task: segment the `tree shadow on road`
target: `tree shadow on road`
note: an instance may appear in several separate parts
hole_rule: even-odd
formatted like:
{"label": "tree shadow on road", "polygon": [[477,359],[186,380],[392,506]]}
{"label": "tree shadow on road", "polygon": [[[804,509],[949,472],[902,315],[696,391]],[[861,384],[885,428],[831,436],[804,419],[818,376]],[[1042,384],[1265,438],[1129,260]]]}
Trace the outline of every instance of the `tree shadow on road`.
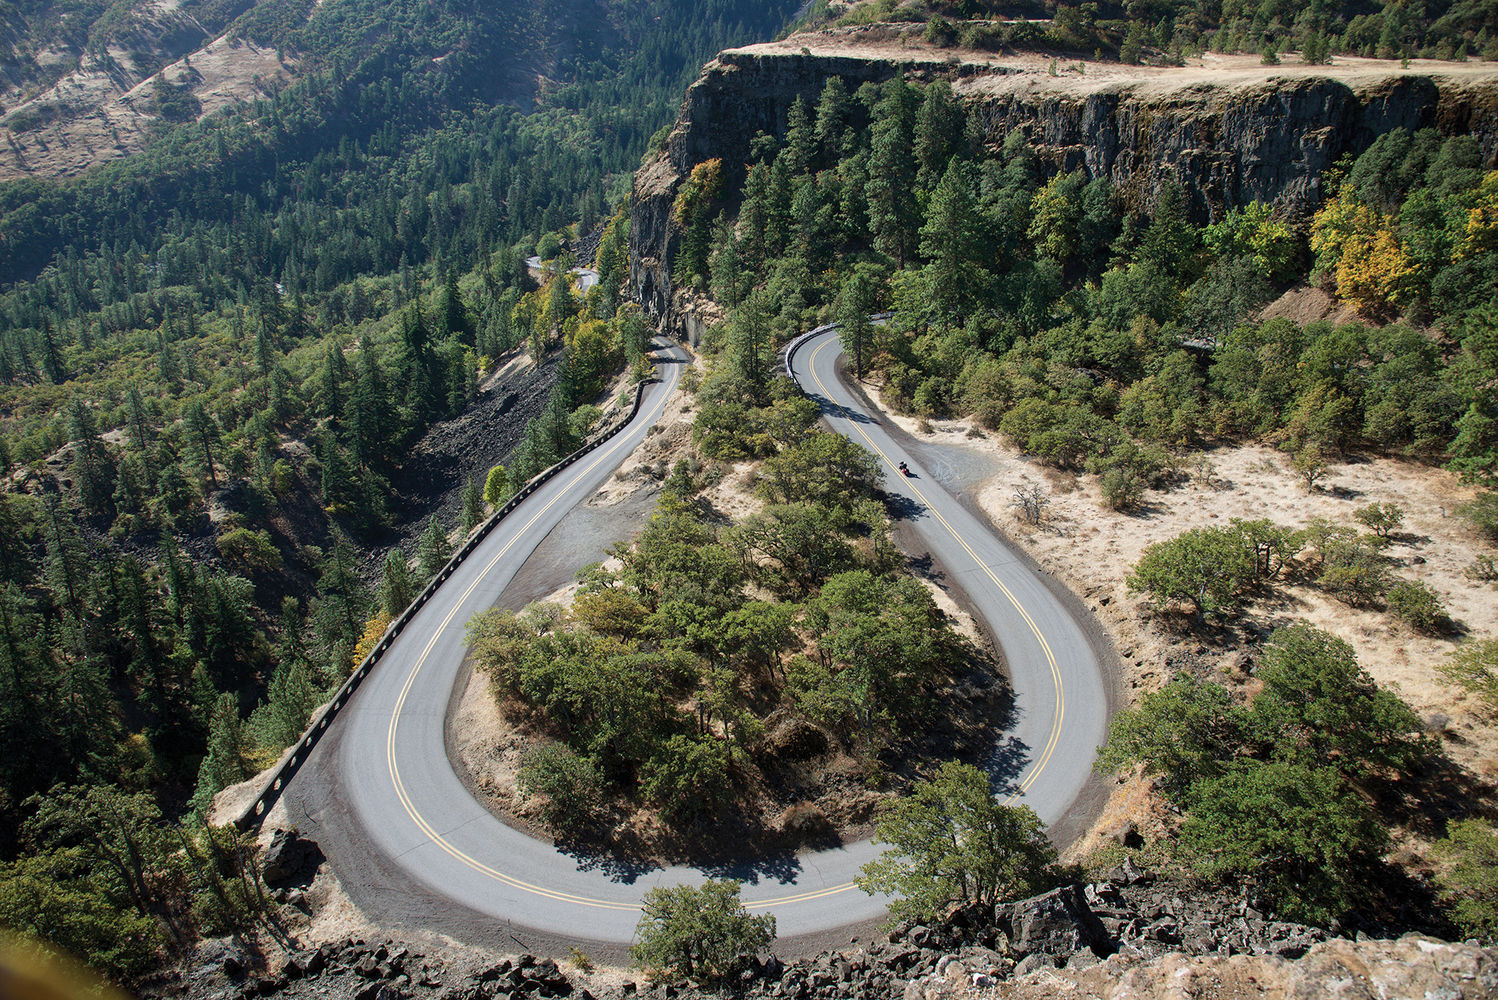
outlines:
{"label": "tree shadow on road", "polygon": [[927,506],[912,498],[896,494],[886,493],[883,497],[884,507],[892,520],[901,521],[911,521],[926,516]]}
{"label": "tree shadow on road", "polygon": [[731,878],[752,886],[762,882],[793,883],[802,873],[802,864],[796,853],[798,846],[819,849],[841,846],[841,841],[831,828],[823,835],[792,843],[774,831],[754,827],[735,815],[714,822],[709,820],[681,829],[676,846],[686,849],[671,850],[670,845],[648,844],[636,834],[614,830],[607,845],[575,839],[556,841],[557,849],[575,861],[580,870],[598,872],[621,884],[630,885],[645,876],[669,866],[682,865],[698,869],[704,879]]}

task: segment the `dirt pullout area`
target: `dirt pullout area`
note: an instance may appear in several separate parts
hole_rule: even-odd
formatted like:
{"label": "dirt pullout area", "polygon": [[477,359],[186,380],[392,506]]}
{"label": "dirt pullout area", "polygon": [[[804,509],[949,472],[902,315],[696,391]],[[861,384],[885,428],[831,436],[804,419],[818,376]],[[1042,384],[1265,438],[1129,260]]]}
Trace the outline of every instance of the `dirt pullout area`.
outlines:
{"label": "dirt pullout area", "polygon": [[[970,493],[984,512],[1045,570],[1083,598],[1109,632],[1122,658],[1125,685],[1137,696],[1164,684],[1177,669],[1189,666],[1232,680],[1245,680],[1254,660],[1254,645],[1276,627],[1302,620],[1350,642],[1361,664],[1381,685],[1397,694],[1441,737],[1442,748],[1454,763],[1484,784],[1498,783],[1498,726],[1473,697],[1445,682],[1436,669],[1461,640],[1498,636],[1498,604],[1492,587],[1465,575],[1483,542],[1456,510],[1477,492],[1449,471],[1393,459],[1357,459],[1335,464],[1314,492],[1308,493],[1282,453],[1262,446],[1222,447],[1203,453],[1185,484],[1148,494],[1142,509],[1130,515],[1108,510],[1093,477],[1058,473],[1035,462],[994,434],[977,429],[970,421],[934,421],[924,433],[918,421],[888,413],[884,416],[916,437],[932,458],[933,476],[959,484],[976,470],[989,473]],[[1273,592],[1245,610],[1241,632],[1222,636],[1182,634],[1163,628],[1139,595],[1127,592],[1126,577],[1146,546],[1196,527],[1227,526],[1233,518],[1269,520],[1298,529],[1317,517],[1358,529],[1352,512],[1374,501],[1402,506],[1406,518],[1386,550],[1394,579],[1424,582],[1440,596],[1456,626],[1446,634],[1417,634],[1378,608],[1353,608],[1311,585],[1276,581]],[[1150,797],[1136,782],[1121,783],[1102,817],[1072,852],[1079,857],[1130,821],[1151,832]],[[1013,502],[1017,490],[1038,485],[1050,500],[1046,524],[1031,528],[1018,520]]]}

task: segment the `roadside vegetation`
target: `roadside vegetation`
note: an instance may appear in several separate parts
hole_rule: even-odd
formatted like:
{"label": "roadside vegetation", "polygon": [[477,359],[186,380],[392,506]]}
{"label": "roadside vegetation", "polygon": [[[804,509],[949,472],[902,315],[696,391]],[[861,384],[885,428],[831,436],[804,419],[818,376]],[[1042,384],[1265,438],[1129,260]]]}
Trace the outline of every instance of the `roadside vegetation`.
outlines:
{"label": "roadside vegetation", "polygon": [[[642,371],[649,326],[623,299],[628,233],[619,202],[650,135],[668,120],[691,73],[717,48],[773,32],[787,5],[657,2],[600,9],[606,29],[577,49],[577,29],[528,3],[395,5],[352,0],[335,4],[183,5],[206,26],[235,30],[298,55],[299,81],[226,113],[159,129],[145,150],[69,180],[0,184],[0,904],[0,924],[69,950],[122,983],[191,948],[199,935],[229,933],[257,920],[252,875],[232,892],[222,880],[237,871],[201,819],[213,793],[268,766],[487,510],[482,481],[464,484],[459,518],[423,518],[403,549],[392,528],[412,515],[395,485],[423,434],[466,411],[499,362],[531,363],[557,385],[489,490],[489,508],[585,438],[603,412],[594,402],[628,364]],[[38,40],[113,32],[104,3],[22,4],[5,23]],[[560,44],[573,52],[527,109],[506,102],[505,59],[521,37],[538,53]],[[575,292],[564,242],[592,256],[602,280],[586,297]],[[44,819],[78,801],[99,812],[100,833]]]}
{"label": "roadside vegetation", "polygon": [[[955,730],[983,733],[1000,715],[994,664],[955,630],[891,543],[888,517],[879,499],[882,476],[871,456],[846,438],[812,427],[818,410],[785,379],[770,377],[770,355],[762,350],[748,360],[733,349],[720,354],[698,391],[695,448],[718,456],[757,454],[757,511],[726,523],[702,492],[725,468],[695,455],[679,459],[666,478],[655,516],[633,543],[617,547],[608,565],[588,568],[571,606],[533,605],[520,613],[493,610],[468,624],[474,655],[506,713],[527,721],[537,742],[522,758],[518,779],[522,793],[536,800],[547,823],[564,837],[617,850],[632,849],[619,835],[641,828],[630,818],[646,809],[663,828],[657,842],[632,846],[641,851],[716,851],[718,836],[705,836],[707,824],[764,842],[814,843],[868,821],[868,808],[839,801],[847,791],[889,793],[922,767],[931,745]],[[939,726],[932,715],[944,692],[976,675],[994,695],[946,710]],[[721,424],[723,402],[731,397],[737,417]]]}
{"label": "roadside vegetation", "polygon": [[[1324,176],[1325,203],[1305,219],[1252,203],[1200,223],[1205,207],[1169,179],[1142,200],[1113,190],[1107,180],[1042,165],[1019,133],[986,143],[944,82],[847,86],[833,78],[816,101],[796,101],[781,135],[757,137],[745,169],[700,163],[680,187],[674,214],[683,236],[672,274],[727,307],[727,320],[703,339],[732,366],[821,322],[839,320],[850,372],[878,384],[884,402],[921,420],[967,416],[1059,474],[1094,476],[1105,505],[1147,517],[1150,495],[1186,480],[1204,447],[1252,441],[1279,448],[1307,492],[1322,490],[1331,464],[1370,454],[1445,466],[1478,483],[1498,475],[1494,291],[1498,291],[1498,247],[1487,232],[1496,180],[1470,138],[1392,131]],[[1437,749],[1420,735],[1426,724],[1367,678],[1340,639],[1299,624],[1278,631],[1251,683],[1227,685],[1185,674],[1123,718],[1104,758],[1110,768],[1141,764],[1179,817],[1150,856],[1189,880],[1250,886],[1279,913],[1324,925],[1360,913],[1397,914],[1406,898],[1426,900],[1429,928],[1481,928],[1467,904],[1491,863],[1478,814],[1493,790],[1479,781],[1465,805]],[[1128,578],[1166,628],[1230,643],[1255,600],[1307,584],[1352,607],[1383,609],[1396,627],[1427,635],[1460,634],[1436,591],[1399,571],[1385,553],[1407,516],[1399,503],[1362,505],[1345,523],[1319,520],[1293,529],[1264,518],[1195,529],[1146,549]],[[731,393],[702,390],[697,443],[705,456],[734,461],[764,455],[775,402],[745,376]],[[1342,323],[1259,319],[1259,310],[1286,290],[1309,282],[1360,318]],[[1395,834],[1440,843],[1428,856],[1446,858],[1427,880],[1388,863]],[[1484,637],[1474,636],[1452,660],[1452,676],[1485,691]],[[1048,498],[1033,489],[1014,498],[1025,523],[1044,522]],[[926,862],[892,855],[873,883],[885,886]],[[1479,530],[1490,518],[1486,494],[1463,510]],[[1152,744],[1146,729],[1181,725]],[[884,325],[866,321],[880,309],[894,312]],[[1491,571],[1480,552],[1468,575]]]}

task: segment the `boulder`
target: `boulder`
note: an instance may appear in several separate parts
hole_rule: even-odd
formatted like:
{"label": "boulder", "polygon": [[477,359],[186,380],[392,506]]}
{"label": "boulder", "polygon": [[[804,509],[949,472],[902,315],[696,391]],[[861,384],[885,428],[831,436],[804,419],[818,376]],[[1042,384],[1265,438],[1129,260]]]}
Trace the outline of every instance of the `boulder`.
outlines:
{"label": "boulder", "polygon": [[1088,905],[1081,886],[1065,886],[1026,900],[998,905],[995,909],[995,922],[1009,938],[1011,951],[1016,955],[1038,954],[1065,958],[1084,948],[1103,958],[1114,951],[1114,943]]}
{"label": "boulder", "polygon": [[273,834],[262,861],[262,876],[267,885],[274,886],[296,883],[305,885],[325,858],[315,842],[300,837],[294,828],[289,830],[278,829]]}

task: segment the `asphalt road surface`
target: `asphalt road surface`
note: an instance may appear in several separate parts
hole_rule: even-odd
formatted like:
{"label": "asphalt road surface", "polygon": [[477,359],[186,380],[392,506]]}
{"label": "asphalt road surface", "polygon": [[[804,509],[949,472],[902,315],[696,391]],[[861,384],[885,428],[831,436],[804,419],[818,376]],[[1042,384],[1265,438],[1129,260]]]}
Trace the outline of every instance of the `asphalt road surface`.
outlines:
{"label": "asphalt road surface", "polygon": [[[897,509],[941,569],[960,586],[970,609],[985,622],[1003,650],[1015,699],[1014,717],[1002,740],[991,751],[986,764],[997,791],[1008,801],[1029,805],[1049,826],[1058,823],[1088,787],[1096,747],[1106,740],[1111,686],[1082,612],[1006,543],[983,518],[958,502],[899,443],[900,436],[869,415],[855,395],[836,376],[842,352],[835,327],[821,328],[792,344],[786,364],[792,376],[821,407],[829,425],[873,453],[886,475],[885,486]],[[912,475],[903,475],[897,465],[905,460]]]}
{"label": "asphalt road surface", "polygon": [[[718,877],[739,878],[750,910],[775,913],[781,937],[813,935],[882,916],[884,902],[852,887],[852,878],[878,851],[867,841],[797,856],[757,858],[710,870],[683,868],[643,869],[567,852],[522,834],[488,812],[461,783],[447,755],[443,733],[453,690],[462,677],[467,620],[494,605],[521,565],[570,509],[592,495],[644,437],[678,383],[682,353],[675,347],[658,352],[661,381],[651,386],[632,426],[549,482],[503,521],[414,618],[341,714],[328,766],[337,769],[340,804],[386,883],[407,883],[409,895],[439,900],[480,920],[563,938],[624,944],[632,939],[642,898],[650,888]],[[1079,794],[1106,726],[1107,701],[1103,675],[1083,628],[1031,569],[1002,545],[989,528],[928,479],[900,477],[893,439],[859,410],[832,374],[839,349],[834,334],[805,339],[790,355],[795,376],[824,406],[831,425],[876,453],[889,474],[887,486],[905,505],[913,529],[989,622],[1009,661],[1017,701],[1016,724],[992,755],[996,780],[1050,821],[1063,814]]]}

